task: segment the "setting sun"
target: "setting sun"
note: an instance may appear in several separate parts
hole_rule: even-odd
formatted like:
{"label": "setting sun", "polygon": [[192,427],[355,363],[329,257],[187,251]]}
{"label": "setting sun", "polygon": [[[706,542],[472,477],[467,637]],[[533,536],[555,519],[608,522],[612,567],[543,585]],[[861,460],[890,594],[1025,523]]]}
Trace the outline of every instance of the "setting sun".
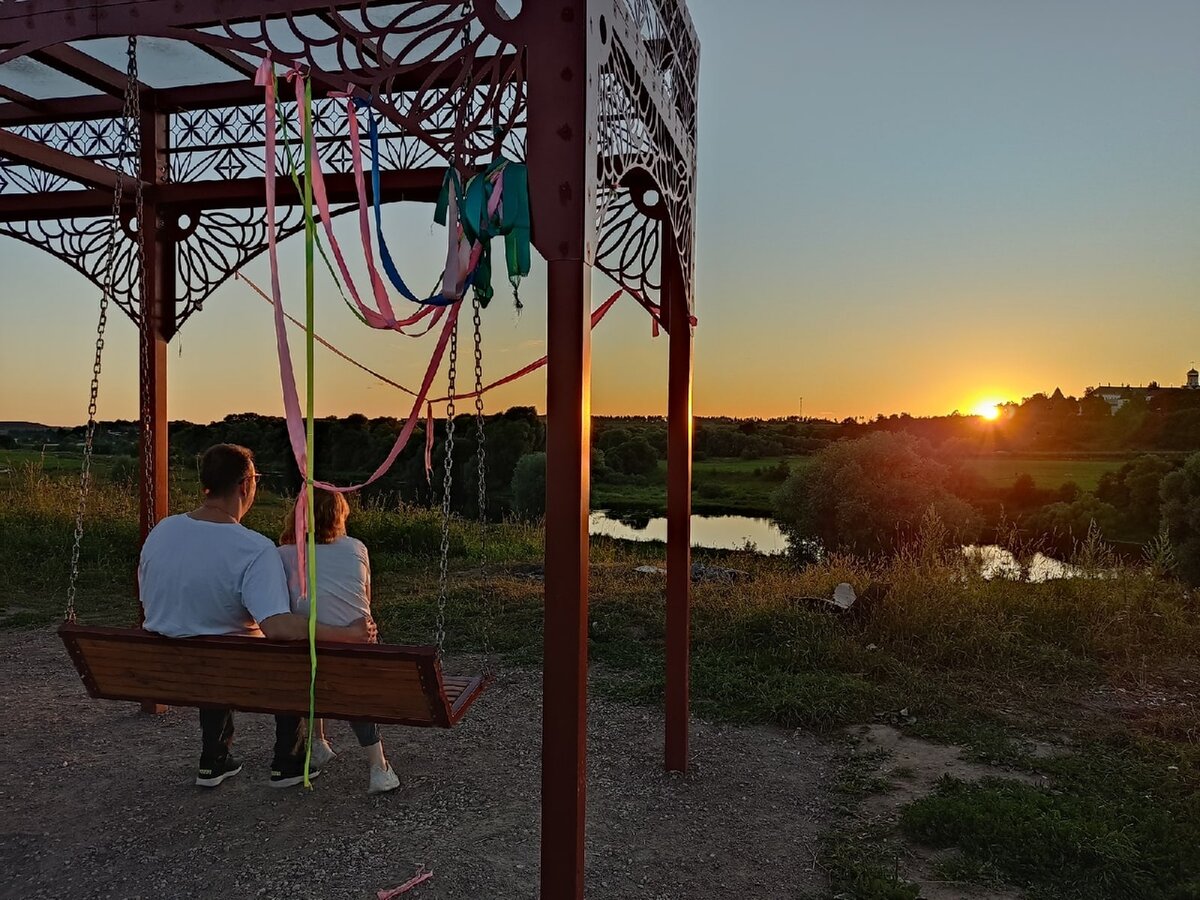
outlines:
{"label": "setting sun", "polygon": [[975,415],[977,415],[989,421],[993,421],[999,418],[1000,414],[999,403],[995,401],[988,400],[982,401],[976,405],[973,411]]}

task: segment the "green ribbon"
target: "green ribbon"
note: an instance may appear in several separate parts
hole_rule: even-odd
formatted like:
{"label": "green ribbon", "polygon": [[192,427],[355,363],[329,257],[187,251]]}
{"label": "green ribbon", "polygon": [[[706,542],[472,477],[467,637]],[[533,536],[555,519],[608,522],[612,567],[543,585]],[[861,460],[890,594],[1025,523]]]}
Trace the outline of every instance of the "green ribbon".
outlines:
{"label": "green ribbon", "polygon": [[306,443],[307,541],[307,580],[309,607],[308,624],[308,636],[310,663],[309,710],[304,769],[304,786],[311,787],[310,775],[312,736],[315,719],[315,690],[317,671],[316,635],[317,617],[316,583],[315,490],[312,473],[314,465],[314,307],[316,223],[313,214],[312,177],[313,138],[311,80],[305,86],[303,120],[308,125],[304,135],[304,151],[305,177],[303,185],[303,203],[305,230],[306,347],[307,391]]}
{"label": "green ribbon", "polygon": [[[303,187],[300,178],[298,163],[289,138],[288,120],[276,85],[275,98],[278,120],[282,125],[282,143],[288,162],[289,174],[298,194],[303,194]],[[321,240],[319,232],[314,232],[315,245],[336,288],[345,305],[361,323],[367,324],[366,320],[347,295]]]}
{"label": "green ribbon", "polygon": [[[448,169],[435,207],[434,222],[446,227],[450,192],[455,191],[464,235],[471,242],[483,245],[473,284],[475,296],[485,308],[493,296],[491,239],[503,235],[505,242],[505,261],[508,277],[519,307],[521,302],[517,293],[521,279],[529,274],[531,258],[531,224],[527,167],[498,155],[484,171],[474,176],[463,186],[453,166]],[[503,181],[503,198],[500,215],[494,219],[488,215],[488,203],[494,189],[493,177]]]}

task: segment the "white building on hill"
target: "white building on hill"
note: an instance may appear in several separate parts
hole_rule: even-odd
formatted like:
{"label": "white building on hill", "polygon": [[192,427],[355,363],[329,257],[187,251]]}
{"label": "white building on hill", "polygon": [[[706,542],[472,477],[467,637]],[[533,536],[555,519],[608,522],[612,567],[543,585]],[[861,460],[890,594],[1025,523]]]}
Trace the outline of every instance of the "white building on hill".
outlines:
{"label": "white building on hill", "polygon": [[1098,396],[1108,403],[1113,414],[1135,398],[1141,398],[1148,402],[1158,396],[1180,392],[1200,391],[1200,374],[1194,366],[1186,373],[1186,384],[1177,387],[1161,386],[1156,381],[1143,386],[1118,385],[1102,385],[1088,390],[1087,396]]}

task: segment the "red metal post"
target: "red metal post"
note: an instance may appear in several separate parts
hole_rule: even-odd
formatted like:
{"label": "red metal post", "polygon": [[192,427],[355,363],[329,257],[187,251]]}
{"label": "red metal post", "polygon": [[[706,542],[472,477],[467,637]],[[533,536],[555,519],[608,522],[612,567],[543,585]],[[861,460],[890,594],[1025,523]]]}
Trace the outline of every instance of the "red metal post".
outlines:
{"label": "red metal post", "polygon": [[[174,331],[176,296],[175,222],[164,221],[162,210],[150,194],[144,203],[142,221],[137,223],[142,232],[145,249],[144,269],[141,276],[143,295],[140,310],[142,321],[139,344],[139,412],[141,424],[140,537],[143,542],[155,523],[168,514],[169,483],[168,475],[167,343]],[[167,151],[169,132],[169,117],[150,106],[142,112],[140,176],[147,184],[164,184],[168,177]],[[152,713],[164,713],[168,707],[143,701],[141,710]]]}
{"label": "red metal post", "polygon": [[[540,897],[544,900],[582,900],[584,893],[587,718],[588,532],[590,457],[590,314],[589,219],[595,216],[595,150],[591,104],[595,86],[589,76],[588,0],[559,0],[555,3],[527,3],[517,22],[524,42],[538,51],[529,53],[528,155],[534,244],[548,261],[547,486],[545,529],[545,589]],[[507,24],[493,20],[502,34]]]}
{"label": "red metal post", "polygon": [[666,685],[665,768],[669,771],[685,772],[688,762],[690,658],[690,588],[691,580],[690,535],[692,454],[692,410],[693,342],[680,259],[669,220],[662,221],[662,305],[669,324],[667,570],[666,647]]}
{"label": "red metal post", "polygon": [[547,399],[547,491],[545,529],[545,586],[542,789],[541,897],[549,900],[583,898],[586,783],[588,560],[588,524],[590,477],[590,270],[582,261],[562,260],[549,263]]}
{"label": "red metal post", "polygon": [[[150,192],[145,201],[140,227],[145,250],[144,269],[141,275],[142,300],[139,312],[143,319],[140,331],[140,404],[142,471],[146,473],[146,458],[150,460],[149,473],[142,480],[140,512],[140,531],[142,541],[157,521],[167,515],[168,498],[167,385],[167,343],[174,330],[176,289],[174,223],[163,220],[164,211]],[[151,107],[143,111],[141,125],[141,175],[146,184],[161,184],[167,181],[168,116]]]}

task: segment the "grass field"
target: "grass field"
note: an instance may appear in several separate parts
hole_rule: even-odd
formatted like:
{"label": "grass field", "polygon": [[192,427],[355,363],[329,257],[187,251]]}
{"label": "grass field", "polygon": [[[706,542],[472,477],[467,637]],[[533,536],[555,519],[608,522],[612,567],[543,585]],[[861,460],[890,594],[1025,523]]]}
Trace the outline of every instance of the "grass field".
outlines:
{"label": "grass field", "polygon": [[979,476],[986,486],[992,488],[1010,488],[1019,475],[1027,473],[1032,477],[1037,487],[1043,489],[1056,489],[1067,482],[1075,482],[1083,491],[1094,492],[1103,473],[1119,469],[1127,460],[1122,458],[1112,459],[1087,459],[989,456],[971,458],[965,461],[965,467]]}
{"label": "grass field", "polygon": [[[770,516],[773,512],[772,496],[781,481],[770,476],[769,471],[784,462],[792,473],[812,464],[812,456],[796,456],[778,459],[708,459],[696,461],[693,466],[693,511],[700,514],[735,514]],[[1103,473],[1117,470],[1127,461],[1127,457],[1085,458],[1038,456],[994,456],[968,457],[963,462],[964,467],[979,477],[984,487],[990,490],[1010,489],[1019,475],[1028,472],[1039,489],[1053,490],[1072,481],[1084,491],[1095,491]],[[658,477],[646,483],[631,484],[599,482],[593,484],[593,505],[598,508],[643,510],[665,515],[666,491],[666,465],[660,462]]]}
{"label": "grass field", "polygon": [[[920,545],[903,556],[867,563],[835,555],[802,570],[752,554],[719,557],[749,574],[749,582],[696,583],[693,595],[692,697],[695,714],[711,720],[817,730],[835,736],[852,724],[892,720],[908,733],[962,747],[974,758],[1000,762],[1041,782],[1003,778],[971,783],[950,779],[905,809],[897,827],[830,821],[825,865],[834,894],[871,900],[919,896],[905,878],[908,840],[943,848],[948,880],[1002,884],[1032,898],[1181,900],[1200,892],[1200,595],[1143,567],[1113,565],[1092,550],[1075,561],[1094,575],[1041,584],[988,581],[934,545]],[[487,638],[508,665],[537,667],[542,657],[542,584],[527,572],[542,561],[542,533],[536,526],[500,525],[487,529],[456,520],[451,541],[452,593],[448,610],[448,650],[479,651]],[[642,562],[662,563],[661,549],[593,540],[588,639],[596,690],[634,704],[659,704],[663,689],[663,580],[633,572]],[[73,479],[31,465],[0,479],[0,628],[50,625],[61,617],[75,505]],[[439,520],[429,510],[356,509],[349,528],[371,548],[376,617],[387,640],[426,643],[434,630]],[[133,577],[137,551],[136,508],[130,489],[98,480],[83,548],[79,609],[84,622],[130,622],[134,616]],[[840,581],[887,590],[884,600],[854,616],[837,619],[795,598],[825,595]],[[285,503],[266,495],[247,523],[273,537]],[[186,509],[195,499],[194,491],[176,480],[172,508]],[[867,774],[855,782],[848,768],[847,792],[885,789]]]}
{"label": "grass field", "polygon": [[[797,456],[754,460],[734,459],[704,459],[693,462],[693,511],[698,514],[737,514],[755,516],[770,516],[773,511],[772,495],[782,481],[769,472],[784,463],[794,472],[811,463],[811,457]],[[592,482],[592,504],[594,508],[626,510],[642,510],[660,515],[665,514],[667,465],[660,461],[658,473],[644,483],[615,483],[608,481]]]}

